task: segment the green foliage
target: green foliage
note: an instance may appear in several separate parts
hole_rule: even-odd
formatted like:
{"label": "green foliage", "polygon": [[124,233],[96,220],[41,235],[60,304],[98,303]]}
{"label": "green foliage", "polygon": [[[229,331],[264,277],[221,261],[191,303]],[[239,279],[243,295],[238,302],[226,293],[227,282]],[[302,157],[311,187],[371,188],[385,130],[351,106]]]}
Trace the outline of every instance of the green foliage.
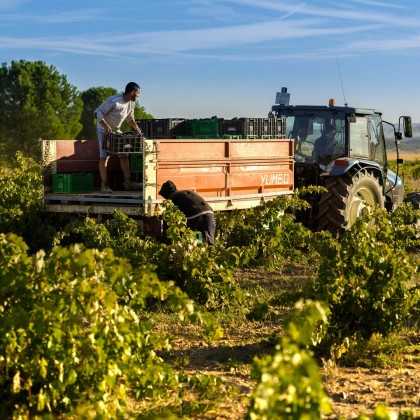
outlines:
{"label": "green foliage", "polygon": [[390,215],[391,223],[387,223],[387,229],[382,232],[382,237],[384,241],[388,240],[387,237],[388,235],[393,244],[393,247],[407,249],[411,247],[415,247],[420,245],[420,223],[418,222],[420,219],[420,209],[416,209],[411,203],[403,203]]}
{"label": "green foliage", "polygon": [[167,225],[166,235],[170,243],[168,247],[169,251],[170,265],[167,275],[175,280],[186,293],[195,301],[208,307],[212,307],[222,304],[227,305],[231,302],[240,302],[243,298],[241,291],[236,282],[233,275],[233,268],[239,266],[241,250],[236,246],[224,249],[196,243],[194,232],[187,228],[185,215],[169,200],[165,200],[163,205],[166,209],[162,216]]}
{"label": "green foliage", "polygon": [[167,209],[162,216],[167,225],[166,236],[169,243],[162,243],[153,238],[141,238],[135,221],[118,211],[114,212],[113,218],[101,224],[90,218],[69,224],[63,231],[56,235],[55,244],[66,245],[79,242],[86,246],[101,249],[112,248],[117,256],[127,258],[134,267],[144,264],[150,264],[154,266],[160,279],[173,280],[196,302],[205,305],[209,308],[222,304],[227,304],[231,301],[240,302],[242,294],[233,277],[233,269],[239,264],[240,256],[240,250],[234,247],[227,249],[218,249],[202,244],[196,244],[195,233],[187,228],[185,215],[169,201],[165,201],[164,205]]}
{"label": "green foliage", "polygon": [[42,175],[41,166],[31,158],[25,158],[19,151],[11,164],[11,168],[0,168],[0,232],[8,233],[9,232],[22,236],[32,249],[38,249],[47,245],[50,241],[50,237],[53,233],[54,229],[49,222],[50,220],[47,216],[41,213],[42,185]]}
{"label": "green foliage", "polygon": [[[399,167],[399,175],[402,177],[407,177],[420,178],[420,160],[416,159],[414,160],[410,160],[404,159],[404,163],[398,165]],[[397,168],[397,164],[395,160],[392,160],[388,162],[388,166],[392,171],[396,172]]]}
{"label": "green foliage", "polygon": [[143,267],[133,270],[126,260],[116,258],[111,251],[84,250],[78,245],[68,248],[55,248],[50,256],[40,252],[30,258],[27,253],[27,247],[18,236],[0,234],[0,241],[0,364],[0,394],[3,412],[15,411],[26,417],[41,413],[67,412],[83,416],[93,411],[105,418],[114,417],[123,411],[129,389],[135,389],[138,398],[162,396],[168,391],[178,386],[178,375],[156,355],[158,350],[168,348],[168,338],[152,332],[152,326],[143,312],[147,299],[152,298],[167,302],[170,308],[177,311],[181,319],[194,313],[194,308],[190,300],[171,284],[160,282],[150,268]]}
{"label": "green foliage", "polygon": [[243,248],[244,257],[241,262],[250,265],[263,265],[267,267],[279,269],[286,260],[301,260],[305,257],[301,251],[306,248],[306,243],[312,233],[302,225],[294,222],[294,210],[302,208],[306,204],[296,194],[291,197],[283,196],[266,202],[256,207],[244,210],[238,210],[227,213],[221,213],[217,215],[218,234],[217,239],[218,244],[228,247],[235,246]]}
{"label": "green foliage", "polygon": [[[15,409],[23,416],[33,416],[38,413],[70,413],[81,418],[92,416],[115,417],[123,413],[128,393],[132,391],[138,400],[152,402],[167,400],[166,408],[188,415],[209,409],[219,385],[214,377],[192,377],[173,371],[157,354],[170,346],[169,338],[154,333],[149,310],[163,307],[184,322],[192,321],[204,325],[208,339],[217,339],[224,333],[210,314],[195,311],[192,300],[213,310],[232,305],[246,305],[245,295],[234,280],[233,269],[248,264],[280,269],[286,260],[300,262],[311,257],[312,248],[318,253],[313,265],[319,267],[319,277],[312,297],[323,300],[329,307],[327,324],[327,311],[319,304],[309,304],[287,323],[286,333],[272,356],[254,361],[253,374],[259,381],[251,400],[248,418],[319,418],[321,410],[328,411],[328,405],[310,347],[319,354],[332,354],[337,357],[348,348],[352,340],[368,353],[373,351],[366,342],[369,338],[379,340],[402,327],[407,319],[420,313],[420,288],[412,282],[418,265],[404,250],[418,245],[418,233],[414,224],[420,213],[404,203],[391,215],[379,211],[374,214],[376,224],[370,229],[362,218],[338,242],[327,233],[313,234],[294,221],[293,211],[304,204],[296,197],[283,197],[246,211],[218,214],[218,239],[215,247],[195,243],[195,233],[187,229],[185,216],[169,201],[165,202],[166,243],[143,237],[135,221],[117,210],[112,218],[101,224],[90,218],[73,221],[54,238],[56,247],[48,257],[42,252],[30,256],[30,250],[39,249],[55,231],[41,211],[41,171],[38,164],[18,153],[12,170],[0,169],[0,231],[19,233],[24,239],[11,235],[0,235],[0,377],[1,418]],[[259,299],[248,313],[247,319],[269,319],[272,303]],[[197,401],[182,402],[187,389],[196,391]],[[382,339],[381,351],[391,352],[392,348]],[[150,416],[159,415],[160,409],[149,409]]]}
{"label": "green foliage", "polygon": [[355,420],[418,420],[419,416],[415,415],[412,411],[406,411],[397,413],[393,410],[388,409],[385,405],[378,405],[375,409],[373,415],[369,416],[364,414],[359,415]]}
{"label": "green foliage", "polygon": [[5,165],[20,150],[23,155],[38,159],[40,155],[40,149],[39,138],[45,138],[72,139],[81,131],[80,117],[82,110],[82,103],[79,92],[73,86],[68,83],[66,76],[60,74],[54,66],[48,66],[41,61],[31,62],[22,60],[18,61],[12,61],[10,65],[4,62],[0,68],[0,107],[2,111],[0,115],[0,155]]}
{"label": "green foliage", "polygon": [[88,248],[96,248],[102,250],[110,246],[118,256],[129,256],[127,252],[127,246],[130,246],[129,242],[134,240],[136,242],[138,230],[136,221],[130,218],[119,210],[115,210],[112,218],[107,220],[103,223],[98,223],[95,219],[87,217],[82,219],[77,219],[72,221],[61,231],[57,234],[54,240],[54,245],[62,245],[78,243],[82,243]]}
{"label": "green foliage", "polygon": [[331,413],[331,404],[323,387],[317,364],[308,348],[310,344],[319,340],[320,325],[324,325],[327,321],[327,314],[324,308],[318,302],[309,302],[305,305],[299,301],[286,329],[286,336],[282,337],[280,342],[277,346],[273,355],[269,355],[261,359],[257,358],[254,361],[251,374],[258,382],[251,397],[251,401],[246,419],[291,419],[295,420],[310,419],[320,419],[322,412],[327,414]]}
{"label": "green foliage", "polygon": [[[403,179],[405,186],[405,194],[406,194],[412,191],[419,191],[420,169],[420,160],[416,159],[417,160],[405,160],[403,164],[399,166],[399,176]],[[389,166],[395,173],[397,168],[396,162],[389,162]]]}
{"label": "green foliage", "polygon": [[198,413],[198,417],[208,412],[214,413],[219,399],[229,393],[230,389],[223,387],[222,381],[219,377],[205,374],[188,376],[179,371],[178,379],[184,390],[177,394],[168,395],[168,399],[164,401],[155,399],[149,399],[149,404],[150,408],[141,412],[137,418],[153,420],[160,419],[160,420],[167,419],[179,420],[181,418],[190,418]]}
{"label": "green foliage", "polygon": [[369,229],[366,218],[359,218],[350,230],[346,232],[339,243],[326,233],[318,234],[315,246],[318,250],[321,261],[318,280],[315,286],[314,297],[327,303],[331,312],[327,336],[318,350],[322,353],[332,352],[338,359],[350,343],[356,343],[360,340],[367,340],[375,333],[385,336],[401,327],[409,315],[411,309],[420,297],[411,281],[417,268],[403,248],[407,241],[403,237],[407,231],[406,226],[400,224],[400,216],[395,217],[379,210],[374,213],[375,225]]}
{"label": "green foliage", "polygon": [[346,366],[354,366],[370,368],[383,368],[387,369],[392,368],[401,368],[404,364],[404,360],[400,357],[409,345],[409,341],[398,332],[397,333],[393,333],[385,337],[379,334],[373,334],[370,339],[352,345],[350,351],[342,355],[340,363]]}
{"label": "green foliage", "polygon": [[153,117],[153,115],[147,112],[146,113],[145,107],[144,107],[140,105],[136,104],[135,111],[135,118],[136,120],[143,119],[152,119]]}

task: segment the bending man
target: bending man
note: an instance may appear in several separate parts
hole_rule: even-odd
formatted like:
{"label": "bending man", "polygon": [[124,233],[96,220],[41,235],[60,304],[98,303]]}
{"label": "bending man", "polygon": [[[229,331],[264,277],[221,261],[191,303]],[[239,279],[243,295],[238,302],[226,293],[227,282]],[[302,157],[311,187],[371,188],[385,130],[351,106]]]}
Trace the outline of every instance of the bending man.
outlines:
{"label": "bending man", "polygon": [[161,196],[172,201],[185,215],[187,219],[187,227],[195,231],[200,231],[203,235],[204,240],[207,244],[214,245],[214,241],[216,226],[213,210],[203,197],[193,191],[187,190],[177,190],[175,185],[172,181],[168,180],[162,186],[159,192]]}

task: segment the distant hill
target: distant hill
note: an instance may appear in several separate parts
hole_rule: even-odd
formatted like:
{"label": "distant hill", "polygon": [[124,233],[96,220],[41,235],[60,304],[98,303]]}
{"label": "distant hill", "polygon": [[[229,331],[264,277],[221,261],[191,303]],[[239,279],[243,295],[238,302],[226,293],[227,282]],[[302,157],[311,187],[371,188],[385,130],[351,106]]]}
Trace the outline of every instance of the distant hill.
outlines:
{"label": "distant hill", "polygon": [[[420,154],[420,123],[412,123],[413,134],[413,138],[405,138],[400,142],[400,146],[399,148],[400,152],[411,153],[415,153]],[[391,152],[395,150],[395,141],[392,127],[384,123],[384,133],[386,141],[386,144],[388,152]],[[395,124],[395,125],[398,130],[398,124]]]}

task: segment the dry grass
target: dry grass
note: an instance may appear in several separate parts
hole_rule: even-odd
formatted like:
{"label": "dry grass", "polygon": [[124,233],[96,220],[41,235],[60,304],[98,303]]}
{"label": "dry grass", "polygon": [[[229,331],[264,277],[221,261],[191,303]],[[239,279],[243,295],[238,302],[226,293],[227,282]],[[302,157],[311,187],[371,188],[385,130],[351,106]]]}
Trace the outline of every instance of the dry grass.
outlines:
{"label": "dry grass", "polygon": [[[420,160],[420,153],[410,153],[400,152],[399,157],[407,161],[413,161]],[[397,157],[396,153],[394,152],[392,152],[387,154],[388,160],[395,160]]]}

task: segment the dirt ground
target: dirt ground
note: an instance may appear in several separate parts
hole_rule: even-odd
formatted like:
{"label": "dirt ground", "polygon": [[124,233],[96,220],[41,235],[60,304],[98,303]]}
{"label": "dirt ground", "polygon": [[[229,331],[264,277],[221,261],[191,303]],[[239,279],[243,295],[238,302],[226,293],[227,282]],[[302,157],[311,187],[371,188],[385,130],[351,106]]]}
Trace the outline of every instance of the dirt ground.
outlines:
{"label": "dirt ground", "polygon": [[[325,415],[323,419],[353,419],[362,414],[372,414],[376,406],[383,404],[396,413],[401,413],[409,409],[420,418],[420,362],[413,360],[413,356],[408,356],[403,360],[402,367],[389,369],[348,368],[324,366],[321,370],[324,380],[324,386],[331,400],[333,412],[330,416]],[[221,378],[225,386],[231,386],[237,389],[238,393],[226,401],[214,412],[194,418],[211,419],[242,419],[246,413],[250,396],[255,386],[255,382],[250,379],[250,363],[255,355],[270,351],[272,345],[261,343],[257,344],[250,342],[255,334],[255,324],[248,329],[244,326],[227,334],[226,338],[217,343],[214,347],[201,342],[193,343],[187,348],[183,345],[174,347],[173,356],[187,361],[183,369],[190,374],[201,374],[205,373],[217,376]],[[258,329],[260,334],[271,326],[261,324]],[[420,344],[420,335],[411,338]]]}
{"label": "dirt ground", "polygon": [[[182,361],[182,369],[189,374],[211,374],[220,377],[226,387],[232,386],[238,390],[237,394],[228,398],[213,412],[193,418],[198,419],[242,419],[246,413],[250,396],[256,384],[250,378],[250,367],[254,357],[272,352],[273,344],[268,337],[281,333],[281,324],[279,320],[287,315],[289,309],[275,308],[278,316],[274,321],[251,321],[229,326],[225,331],[224,339],[209,345],[193,338],[195,333],[189,334],[184,327],[179,326],[179,331],[171,331],[172,337],[180,337],[173,344],[172,358]],[[407,348],[407,353],[399,356],[398,368],[385,369],[356,367],[347,368],[328,363],[320,368],[325,388],[331,400],[333,412],[330,416],[324,415],[323,419],[353,419],[362,414],[371,415],[378,405],[384,405],[396,413],[402,413],[408,409],[420,417],[420,331],[415,331],[407,338],[411,344]],[[256,281],[264,288],[273,280],[254,272],[242,275],[242,281]],[[293,281],[300,281],[296,276]]]}
{"label": "dirt ground", "polygon": [[[325,415],[323,419],[353,419],[362,414],[372,414],[376,406],[383,404],[396,413],[400,413],[409,410],[420,417],[420,362],[411,355],[404,358],[401,368],[384,369],[348,368],[324,366],[321,370],[324,380],[324,386],[331,400],[333,412],[330,416]],[[174,355],[188,361],[184,369],[187,373],[210,374],[220,377],[225,385],[235,387],[239,392],[224,402],[216,411],[196,418],[203,419],[242,419],[246,413],[250,396],[255,386],[255,382],[250,379],[250,363],[255,355],[270,351],[272,347],[268,344],[261,343],[255,344],[255,325],[248,329],[244,326],[233,332],[228,333],[225,339],[212,346],[197,342],[187,348],[183,346],[174,349]],[[258,329],[259,333],[263,333],[270,326],[261,324]],[[420,344],[420,333],[411,339]]]}

